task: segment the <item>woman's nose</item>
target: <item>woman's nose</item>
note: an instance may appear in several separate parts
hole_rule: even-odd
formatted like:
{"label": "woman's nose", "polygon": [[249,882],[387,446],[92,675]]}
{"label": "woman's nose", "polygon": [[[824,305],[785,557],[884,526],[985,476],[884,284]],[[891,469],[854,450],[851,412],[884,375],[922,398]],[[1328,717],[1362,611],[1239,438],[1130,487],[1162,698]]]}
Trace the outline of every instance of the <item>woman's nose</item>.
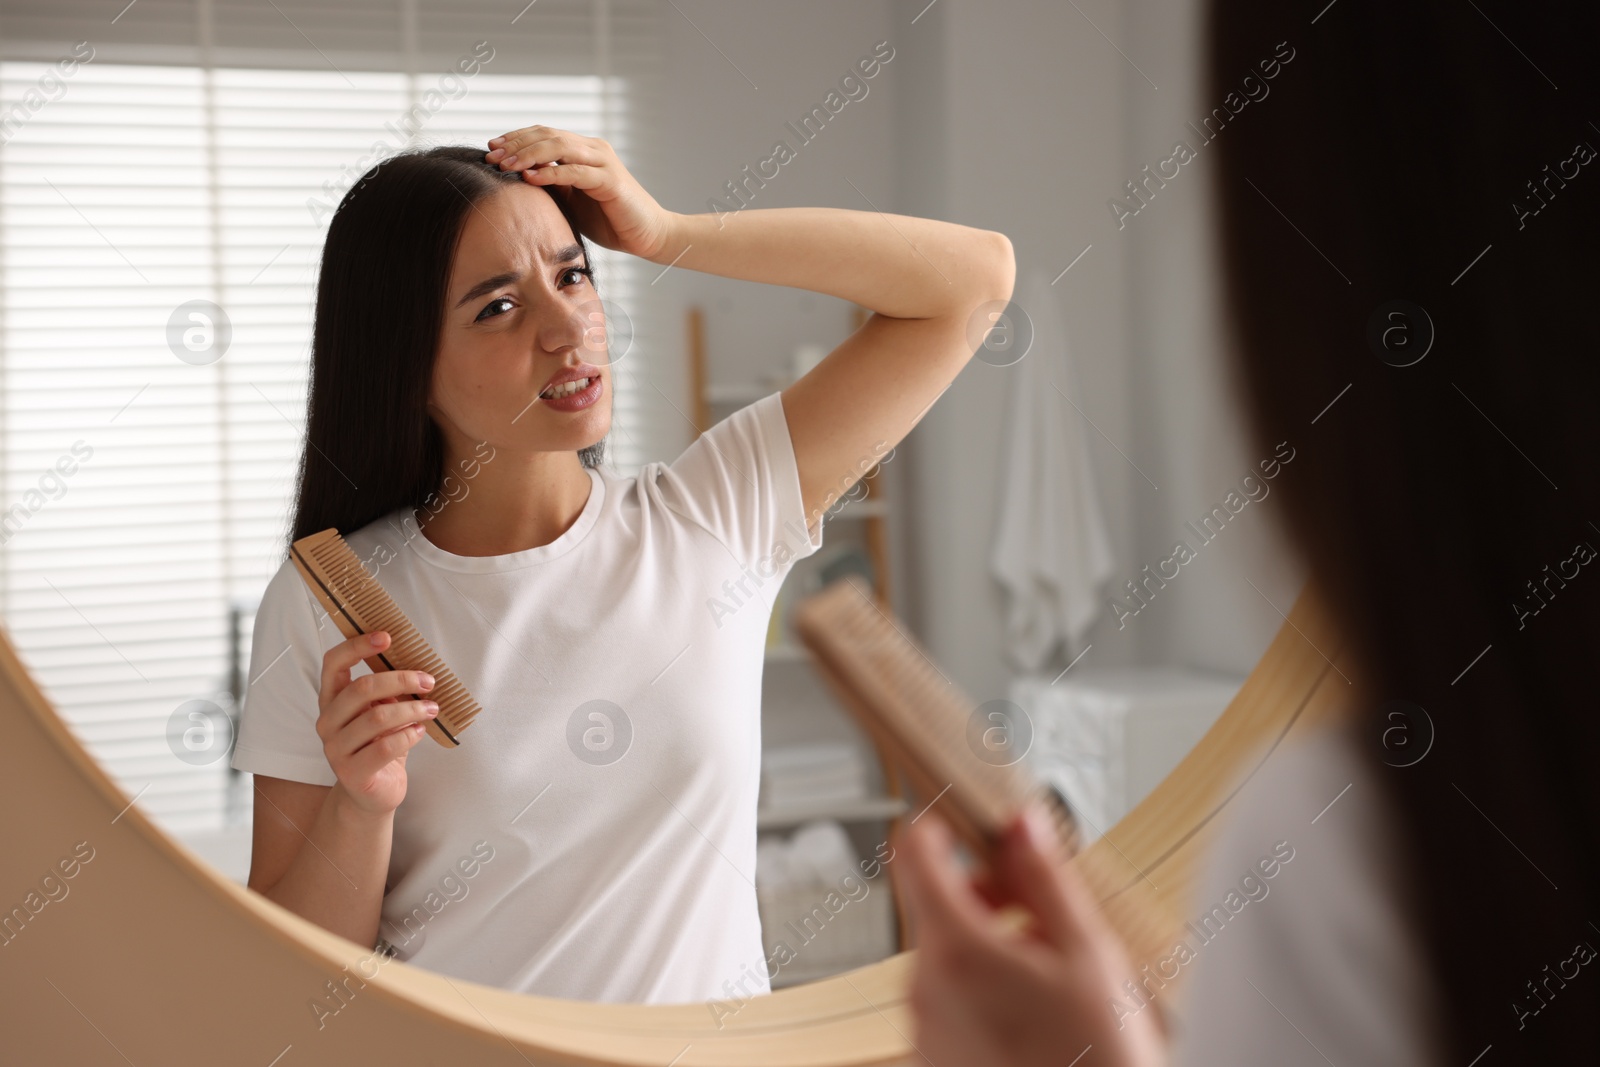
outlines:
{"label": "woman's nose", "polygon": [[539,316],[539,341],[542,349],[552,352],[584,347],[586,334],[590,325],[581,308],[573,306],[571,302],[553,296],[543,307],[535,309]]}

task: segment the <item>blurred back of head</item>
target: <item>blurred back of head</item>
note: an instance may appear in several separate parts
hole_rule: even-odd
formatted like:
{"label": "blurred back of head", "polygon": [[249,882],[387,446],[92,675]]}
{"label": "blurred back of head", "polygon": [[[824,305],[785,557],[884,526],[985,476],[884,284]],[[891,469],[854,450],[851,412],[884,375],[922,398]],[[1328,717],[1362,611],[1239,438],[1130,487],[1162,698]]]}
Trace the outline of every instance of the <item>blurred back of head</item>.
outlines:
{"label": "blurred back of head", "polygon": [[[1363,683],[1364,752],[1393,800],[1406,847],[1411,905],[1441,992],[1453,1056],[1465,1065],[1491,1044],[1524,1062],[1600,1046],[1600,973],[1571,978],[1579,944],[1600,945],[1600,812],[1600,717],[1594,713],[1600,645],[1600,510],[1593,469],[1600,455],[1596,321],[1600,208],[1596,6],[1438,2],[1213,0],[1207,99],[1220,104],[1286,42],[1295,58],[1276,72],[1270,90],[1216,133],[1221,230],[1237,365],[1256,446],[1293,441],[1297,462],[1278,485],[1291,534],[1357,660]],[[1413,731],[1408,751],[1384,741],[1395,722]]]}

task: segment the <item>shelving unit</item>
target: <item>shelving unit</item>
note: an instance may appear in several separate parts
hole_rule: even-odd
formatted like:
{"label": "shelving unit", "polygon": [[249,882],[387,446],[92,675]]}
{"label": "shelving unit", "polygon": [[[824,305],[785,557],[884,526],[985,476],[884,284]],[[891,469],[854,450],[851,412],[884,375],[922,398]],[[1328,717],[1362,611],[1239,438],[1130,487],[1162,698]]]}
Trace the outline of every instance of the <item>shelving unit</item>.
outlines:
{"label": "shelving unit", "polygon": [[903,798],[896,796],[881,796],[846,802],[758,810],[758,831],[792,827],[816,819],[835,819],[841,822],[890,821],[902,815],[908,808]]}
{"label": "shelving unit", "polygon": [[804,648],[789,642],[784,641],[773,645],[769,645],[766,650],[766,657],[769,662],[806,661],[809,655]]}
{"label": "shelving unit", "polygon": [[[860,745],[873,748],[882,772],[884,793],[855,800],[758,810],[758,832],[766,833],[792,828],[815,819],[832,819],[844,824],[859,847],[868,840],[884,841],[908,808],[898,777],[868,736],[840,711]],[[859,550],[870,568],[874,597],[885,611],[890,611],[891,580],[890,527],[895,509],[876,466],[860,480],[862,496],[836,503],[823,520],[834,543],[842,541]],[[686,329],[693,422],[700,433],[739,408],[755,402],[791,383],[772,376],[755,382],[735,383],[711,381],[707,352],[705,314],[700,307],[688,308]],[[767,665],[784,671],[801,670],[811,673],[810,655],[784,632],[784,616],[794,593],[795,573],[790,573],[775,610],[775,631],[766,651]],[[897,948],[908,947],[905,912],[895,891],[893,903]],[[852,329],[860,329],[870,313],[857,305],[852,312]],[[825,976],[807,971],[804,976],[791,971],[782,984]],[[862,853],[871,856],[870,845]]]}
{"label": "shelving unit", "polygon": [[[687,313],[687,335],[694,420],[697,431],[702,432],[731,411],[754,402],[788,385],[788,381],[770,378],[756,383],[720,383],[710,381],[706,348],[704,313],[700,307],[690,307]],[[874,594],[885,611],[890,605],[891,579],[888,527],[891,511],[875,467],[860,479],[866,495],[857,499],[848,499],[831,509],[826,521],[836,523],[841,521],[860,522],[864,550],[872,564]],[[857,305],[852,312],[852,329],[859,329],[867,320],[868,310]]]}

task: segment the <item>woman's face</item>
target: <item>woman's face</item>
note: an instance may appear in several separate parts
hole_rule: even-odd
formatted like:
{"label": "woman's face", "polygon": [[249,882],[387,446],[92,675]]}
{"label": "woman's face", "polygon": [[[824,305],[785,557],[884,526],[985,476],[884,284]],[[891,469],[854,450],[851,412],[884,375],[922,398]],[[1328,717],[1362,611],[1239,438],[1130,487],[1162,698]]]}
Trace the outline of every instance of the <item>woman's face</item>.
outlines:
{"label": "woman's face", "polygon": [[485,439],[497,448],[537,452],[577,451],[598,442],[609,430],[613,402],[604,314],[573,231],[546,189],[508,181],[500,191],[478,201],[467,214],[451,268],[428,408],[449,440],[453,430],[459,448]]}

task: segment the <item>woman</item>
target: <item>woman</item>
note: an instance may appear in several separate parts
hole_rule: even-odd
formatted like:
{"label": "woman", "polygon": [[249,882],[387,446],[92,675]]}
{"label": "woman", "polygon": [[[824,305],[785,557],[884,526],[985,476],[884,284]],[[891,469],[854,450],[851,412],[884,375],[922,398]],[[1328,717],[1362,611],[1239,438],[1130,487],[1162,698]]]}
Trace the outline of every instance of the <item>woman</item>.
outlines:
{"label": "woman", "polygon": [[[683,1002],[768,990],[753,881],[761,671],[772,596],[793,561],[817,549],[823,512],[917,421],[973,354],[967,325],[981,306],[1009,298],[1015,268],[1005,236],[932,220],[830,209],[749,210],[731,218],[673,213],[657,205],[604,141],[535,125],[491,140],[489,152],[455,147],[399,155],[375,167],[347,193],[329,227],[319,281],[307,425],[293,538],[335,526],[485,709],[455,749],[419,742],[433,703],[407,697],[428,687],[413,671],[360,673],[361,660],[386,647],[387,635],[340,640],[287,562],[268,584],[256,621],[252,673],[234,765],[258,776],[251,888],[328,929],[429,969],[516,991],[588,1000]],[[612,419],[614,381],[584,239],[660,264],[827,293],[872,309],[870,320],[802,379],[708,429],[677,459],[624,479],[597,464]]]}
{"label": "woman", "polygon": [[[1301,441],[1294,469],[1277,483],[1288,528],[1344,637],[1353,684],[1342,722],[1314,741],[1278,750],[1233,800],[1189,912],[1200,915],[1283,841],[1269,886],[1187,964],[1178,990],[1123,985],[1138,977],[1073,872],[1054,868],[1020,822],[998,856],[1000,893],[1034,911],[1042,933],[1026,940],[994,929],[990,904],[956,870],[937,819],[919,819],[894,866],[915,912],[920,949],[912,986],[917,1048],[938,1066],[1162,1063],[1168,1051],[1156,1015],[1170,1011],[1173,1062],[1232,1064],[1476,1064],[1593,1062],[1600,1032],[1600,793],[1594,785],[1600,745],[1592,666],[1600,639],[1600,579],[1587,574],[1600,542],[1594,253],[1600,233],[1595,43],[1600,37],[1594,5],[1312,3],[1217,0],[1210,25],[1210,98],[1240,112],[1215,136],[1225,265],[1253,442]],[[1273,77],[1263,65],[1285,41],[1296,57]]]}

